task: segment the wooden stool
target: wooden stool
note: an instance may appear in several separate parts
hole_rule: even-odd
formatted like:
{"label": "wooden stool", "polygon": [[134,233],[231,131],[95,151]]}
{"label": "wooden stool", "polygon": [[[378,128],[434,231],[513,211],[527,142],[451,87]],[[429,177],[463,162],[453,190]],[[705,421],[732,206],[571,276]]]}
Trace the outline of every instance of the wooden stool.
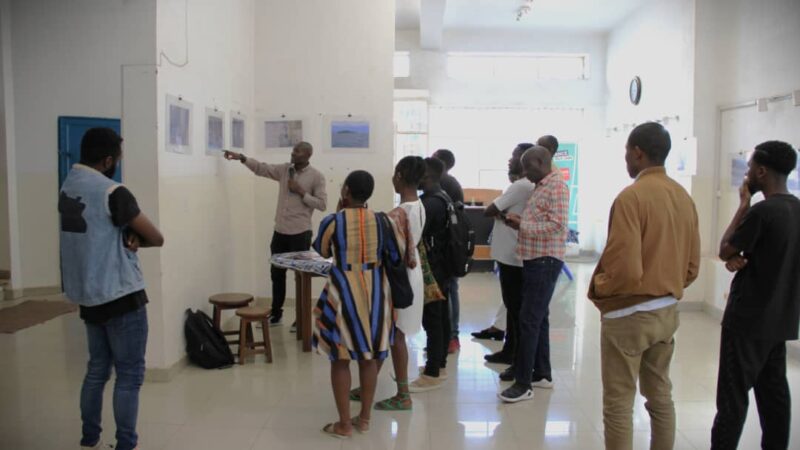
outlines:
{"label": "wooden stool", "polygon": [[[231,310],[246,307],[253,301],[253,296],[249,294],[239,293],[222,293],[213,295],[209,299],[209,303],[213,304],[213,325],[225,335],[239,336],[239,330],[223,331],[221,328],[221,313],[225,310]],[[239,341],[227,341],[231,344],[238,344]]]}
{"label": "wooden stool", "polygon": [[[240,317],[239,342],[238,352],[239,364],[244,364],[246,358],[251,355],[261,354],[265,354],[268,363],[272,363],[272,352],[269,331],[269,317],[271,313],[271,309],[267,307],[251,306],[236,309],[236,315]],[[262,323],[262,331],[263,341],[255,342],[252,333],[252,322]],[[260,349],[257,347],[264,347]]]}

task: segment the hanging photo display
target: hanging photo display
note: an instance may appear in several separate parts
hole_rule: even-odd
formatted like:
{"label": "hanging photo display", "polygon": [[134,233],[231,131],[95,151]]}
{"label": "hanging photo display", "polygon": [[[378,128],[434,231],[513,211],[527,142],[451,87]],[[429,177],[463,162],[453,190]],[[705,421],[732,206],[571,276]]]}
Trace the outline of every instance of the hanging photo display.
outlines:
{"label": "hanging photo display", "polygon": [[167,95],[166,100],[166,116],[167,122],[166,129],[165,144],[166,151],[181,154],[191,154],[192,150],[191,148],[192,124],[191,118],[192,114],[192,104],[179,97]]}

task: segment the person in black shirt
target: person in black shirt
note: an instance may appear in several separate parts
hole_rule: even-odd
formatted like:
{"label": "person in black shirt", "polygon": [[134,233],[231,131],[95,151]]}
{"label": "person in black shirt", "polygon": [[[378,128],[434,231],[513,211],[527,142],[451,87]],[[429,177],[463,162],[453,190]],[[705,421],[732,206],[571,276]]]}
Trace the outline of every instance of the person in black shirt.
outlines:
{"label": "person in black shirt", "polygon": [[[797,340],[800,321],[800,201],[787,190],[787,177],[797,166],[797,153],[789,144],[778,141],[768,141],[757,146],[749,162],[749,170],[740,190],[740,205],[720,244],[720,257],[731,272],[736,272],[723,318],[717,391],[717,411],[712,430],[712,449],[732,449],[737,447],[747,414],[749,389],[754,389],[762,431],[762,447],[766,449],[786,449],[789,443],[791,408],[789,388],[786,376],[786,340]],[[766,199],[751,206],[751,196],[760,190]]]}
{"label": "person in black shirt", "polygon": [[[433,153],[433,157],[443,162],[445,166],[440,183],[441,187],[454,203],[464,203],[464,195],[463,190],[458,180],[449,173],[451,169],[455,166],[455,156],[450,150],[444,149],[440,149]],[[457,277],[452,277],[450,282],[448,298],[450,310],[450,321],[451,331],[449,339],[448,353],[454,353],[460,349],[459,335],[460,307],[459,289]]]}
{"label": "person in black shirt", "polygon": [[443,296],[442,300],[426,302],[423,308],[423,327],[427,336],[427,359],[424,371],[419,378],[409,385],[409,392],[423,392],[439,388],[446,377],[446,363],[448,343],[450,332],[450,318],[447,298],[451,277],[445,263],[444,249],[447,241],[447,203],[439,196],[442,191],[440,181],[445,165],[436,158],[425,158],[426,171],[420,186],[424,192],[420,199],[425,209],[426,221],[423,230],[422,240],[432,273]]}

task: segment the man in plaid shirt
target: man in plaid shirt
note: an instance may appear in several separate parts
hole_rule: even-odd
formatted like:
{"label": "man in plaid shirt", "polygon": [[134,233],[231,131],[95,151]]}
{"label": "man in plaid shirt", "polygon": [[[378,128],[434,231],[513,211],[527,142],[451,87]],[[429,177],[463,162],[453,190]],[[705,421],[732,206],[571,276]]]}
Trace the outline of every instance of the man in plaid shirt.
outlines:
{"label": "man in plaid shirt", "polygon": [[506,223],[511,227],[519,230],[517,250],[523,262],[523,296],[519,319],[519,342],[514,364],[516,371],[514,384],[499,395],[501,400],[512,403],[533,398],[532,387],[552,388],[552,375],[550,361],[549,334],[549,306],[559,274],[563,266],[568,228],[569,191],[560,174],[552,169],[552,156],[548,149],[535,145],[523,155],[522,160],[528,179],[537,185],[521,217],[515,214],[507,214]]}

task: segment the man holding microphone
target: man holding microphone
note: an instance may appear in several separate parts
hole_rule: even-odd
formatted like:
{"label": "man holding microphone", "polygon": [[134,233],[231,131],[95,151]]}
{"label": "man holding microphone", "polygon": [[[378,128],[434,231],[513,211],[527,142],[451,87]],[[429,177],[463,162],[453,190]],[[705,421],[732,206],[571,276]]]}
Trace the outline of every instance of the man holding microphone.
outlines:
{"label": "man holding microphone", "polygon": [[[325,179],[321,172],[310,166],[309,161],[313,153],[311,143],[299,142],[292,150],[290,163],[276,164],[263,163],[236,152],[224,151],[224,157],[228,160],[237,160],[246,166],[256,175],[277,181],[280,187],[275,219],[275,227],[270,246],[270,254],[309,250],[312,236],[311,219],[314,209],[322,211],[326,209],[327,196]],[[286,290],[286,270],[272,266],[271,270],[272,292],[272,314],[270,320],[271,327],[281,324]]]}

